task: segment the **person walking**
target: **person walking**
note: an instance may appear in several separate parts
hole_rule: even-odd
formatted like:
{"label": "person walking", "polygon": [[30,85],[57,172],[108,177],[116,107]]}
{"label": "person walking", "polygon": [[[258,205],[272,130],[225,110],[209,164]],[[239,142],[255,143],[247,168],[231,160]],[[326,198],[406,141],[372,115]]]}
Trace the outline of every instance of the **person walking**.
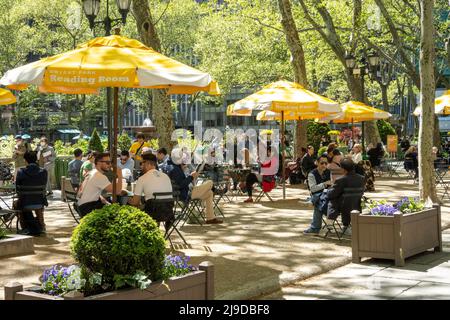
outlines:
{"label": "person walking", "polygon": [[52,183],[54,171],[54,166],[56,155],[54,148],[48,144],[48,140],[44,135],[40,140],[40,144],[36,150],[38,159],[38,163],[40,167],[48,171],[47,190],[47,195],[53,195],[52,187]]}
{"label": "person walking", "polygon": [[27,145],[25,144],[23,139],[21,135],[16,135],[15,140],[16,140],[16,144],[15,144],[12,156],[14,163],[15,168],[14,172],[14,176],[13,178],[15,182],[18,170],[27,166],[27,164],[24,158],[24,154],[28,151],[32,151],[27,149]]}

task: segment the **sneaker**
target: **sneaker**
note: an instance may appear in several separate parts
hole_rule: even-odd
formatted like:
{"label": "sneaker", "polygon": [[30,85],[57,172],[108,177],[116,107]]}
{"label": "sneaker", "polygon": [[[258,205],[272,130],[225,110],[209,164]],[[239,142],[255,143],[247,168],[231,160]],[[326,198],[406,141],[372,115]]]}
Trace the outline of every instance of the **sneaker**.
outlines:
{"label": "sneaker", "polygon": [[352,235],[351,228],[349,225],[348,227],[344,227],[344,229],[342,233],[342,235],[352,236],[350,235]]}
{"label": "sneaker", "polygon": [[316,235],[318,236],[320,232],[321,231],[314,231],[314,230],[309,228],[309,229],[303,231],[303,234],[306,235],[311,235],[316,236]]}

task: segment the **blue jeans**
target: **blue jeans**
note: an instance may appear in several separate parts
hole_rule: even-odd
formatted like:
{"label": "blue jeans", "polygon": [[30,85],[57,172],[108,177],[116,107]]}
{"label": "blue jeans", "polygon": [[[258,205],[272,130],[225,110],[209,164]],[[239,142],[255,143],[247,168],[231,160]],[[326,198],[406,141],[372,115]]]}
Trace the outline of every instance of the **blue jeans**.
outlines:
{"label": "blue jeans", "polygon": [[318,208],[320,193],[316,194],[314,194],[311,196],[311,200],[314,205],[314,209],[312,223],[311,221],[310,229],[316,232],[318,232],[321,230],[322,224],[322,214]]}

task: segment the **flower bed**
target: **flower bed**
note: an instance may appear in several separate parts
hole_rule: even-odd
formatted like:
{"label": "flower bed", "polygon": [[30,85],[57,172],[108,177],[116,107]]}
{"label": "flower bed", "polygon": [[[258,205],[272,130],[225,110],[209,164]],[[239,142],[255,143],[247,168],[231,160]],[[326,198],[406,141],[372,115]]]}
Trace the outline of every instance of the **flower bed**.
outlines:
{"label": "flower bed", "polygon": [[[184,275],[171,277],[164,281],[159,281],[152,283],[145,289],[135,288],[129,288],[96,294],[86,297],[81,292],[74,290],[69,292],[62,296],[56,296],[44,293],[42,287],[32,287],[24,289],[20,283],[14,283],[5,285],[5,300],[210,300],[214,299],[214,265],[208,262],[202,262],[199,266],[199,270],[190,272]],[[72,286],[76,287],[76,283]]]}
{"label": "flower bed", "polygon": [[394,259],[396,266],[404,266],[405,260],[407,258],[430,249],[437,251],[442,251],[441,218],[440,206],[435,205],[431,208],[424,208],[420,202],[409,200],[408,202],[405,198],[394,206],[383,204],[379,204],[372,207],[366,215],[358,212],[352,212],[352,252],[353,262],[357,263],[360,262],[362,257],[368,257],[386,259]]}

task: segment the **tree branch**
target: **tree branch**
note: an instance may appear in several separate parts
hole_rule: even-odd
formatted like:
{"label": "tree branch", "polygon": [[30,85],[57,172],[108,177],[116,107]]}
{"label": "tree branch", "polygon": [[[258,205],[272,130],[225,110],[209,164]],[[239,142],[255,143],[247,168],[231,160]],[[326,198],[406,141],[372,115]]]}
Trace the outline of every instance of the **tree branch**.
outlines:
{"label": "tree branch", "polygon": [[263,23],[259,18],[245,15],[242,15],[242,17],[253,20],[257,22],[262,26],[273,29],[279,32],[284,33],[284,31],[283,30],[267,24]]}
{"label": "tree branch", "polygon": [[408,71],[408,73],[416,86],[420,88],[420,79],[419,75],[416,70],[415,66],[411,63],[409,55],[407,56],[403,48],[403,40],[399,35],[393,20],[391,16],[384,5],[383,0],[375,0],[375,2],[380,9],[383,16],[387,23],[395,44],[402,59]]}
{"label": "tree branch", "polygon": [[154,23],[155,27],[162,18],[165,14],[171,2],[171,0],[168,0],[167,3],[167,4],[164,10],[161,15],[156,21],[156,22]]}

